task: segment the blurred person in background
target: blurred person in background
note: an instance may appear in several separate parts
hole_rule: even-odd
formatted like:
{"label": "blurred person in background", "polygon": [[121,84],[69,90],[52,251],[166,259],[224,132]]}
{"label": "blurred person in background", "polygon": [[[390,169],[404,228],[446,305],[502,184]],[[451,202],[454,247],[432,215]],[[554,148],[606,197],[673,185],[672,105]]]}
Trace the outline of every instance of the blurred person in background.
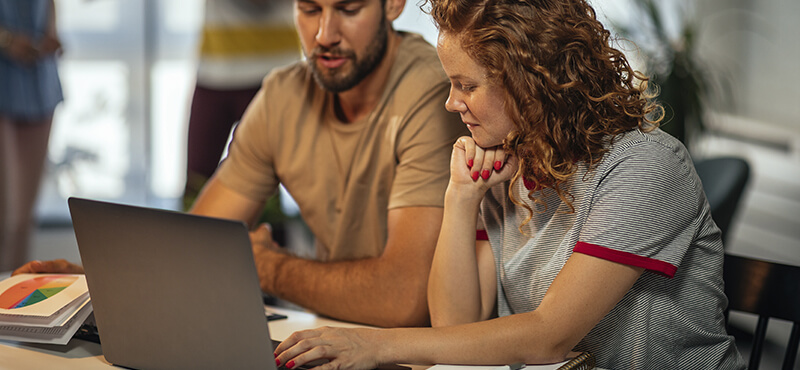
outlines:
{"label": "blurred person in background", "polygon": [[188,129],[187,168],[184,196],[184,207],[188,209],[205,183],[215,171],[219,163],[232,127],[240,118],[260,87],[263,79],[273,68],[299,60],[301,50],[297,33],[292,21],[293,2],[289,1],[259,0],[206,0],[204,21],[200,37],[197,78],[192,100]]}
{"label": "blurred person in background", "polygon": [[62,91],[57,68],[57,57],[62,49],[56,30],[54,0],[0,0],[0,271],[6,271],[18,266],[26,260],[35,204],[46,156],[54,109],[63,99]]}

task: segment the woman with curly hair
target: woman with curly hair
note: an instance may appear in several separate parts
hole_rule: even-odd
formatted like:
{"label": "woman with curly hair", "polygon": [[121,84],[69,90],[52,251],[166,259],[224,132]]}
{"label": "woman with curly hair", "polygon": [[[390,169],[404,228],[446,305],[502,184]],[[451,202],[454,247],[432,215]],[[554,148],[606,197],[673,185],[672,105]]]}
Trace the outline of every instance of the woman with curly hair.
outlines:
{"label": "woman with curly hair", "polygon": [[701,184],[685,146],[657,128],[663,110],[648,98],[647,78],[633,71],[622,53],[610,46],[610,34],[596,18],[594,10],[584,0],[429,0],[431,14],[439,27],[438,54],[452,85],[446,109],[458,113],[473,135],[456,141],[451,160],[451,178],[445,197],[445,213],[429,279],[428,298],[432,328],[374,329],[319,329],[295,333],[278,347],[276,360],[292,368],[321,357],[332,360],[318,368],[371,368],[381,363],[526,364],[557,363],[583,352],[592,352],[600,368],[641,369],[693,368],[740,369],[745,365],[724,325],[725,298],[722,279],[723,250],[719,230],[713,222]]}

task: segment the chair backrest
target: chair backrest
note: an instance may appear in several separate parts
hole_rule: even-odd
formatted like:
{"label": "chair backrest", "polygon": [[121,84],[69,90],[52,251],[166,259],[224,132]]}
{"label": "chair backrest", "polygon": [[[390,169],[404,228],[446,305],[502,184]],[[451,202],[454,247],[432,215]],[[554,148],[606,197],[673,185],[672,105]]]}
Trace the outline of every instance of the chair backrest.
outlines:
{"label": "chair backrest", "polygon": [[784,358],[783,369],[793,369],[800,341],[800,266],[794,266],[770,262],[744,257],[726,254],[724,268],[725,291],[729,301],[729,309],[758,315],[758,322],[753,340],[753,346],[751,351],[749,369],[757,370],[761,355],[768,322],[770,318],[777,318],[793,322],[791,333]]}
{"label": "chair backrest", "polygon": [[748,163],[744,159],[733,157],[721,157],[700,160],[695,162],[695,168],[702,182],[704,190],[711,208],[712,217],[722,232],[723,243],[727,242],[727,235],[732,218],[736,210],[749,176],[750,170]]}

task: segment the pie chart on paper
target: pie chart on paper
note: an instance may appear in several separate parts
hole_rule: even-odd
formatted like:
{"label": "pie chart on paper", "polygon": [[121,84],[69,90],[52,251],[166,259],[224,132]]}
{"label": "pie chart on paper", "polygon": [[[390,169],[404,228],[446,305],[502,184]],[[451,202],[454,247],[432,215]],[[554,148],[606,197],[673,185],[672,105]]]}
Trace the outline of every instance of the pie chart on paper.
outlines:
{"label": "pie chart on paper", "polygon": [[60,292],[75,282],[79,278],[76,276],[51,276],[53,275],[32,278],[16,284],[0,294],[0,308],[9,309],[16,309],[26,307],[44,301]]}

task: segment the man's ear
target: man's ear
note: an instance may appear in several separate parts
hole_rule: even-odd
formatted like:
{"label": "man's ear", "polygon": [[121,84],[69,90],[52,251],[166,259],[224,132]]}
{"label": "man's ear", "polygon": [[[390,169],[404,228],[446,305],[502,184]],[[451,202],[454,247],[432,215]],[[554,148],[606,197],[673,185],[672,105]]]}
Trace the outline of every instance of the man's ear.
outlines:
{"label": "man's ear", "polygon": [[386,0],[385,7],[385,13],[386,19],[390,22],[392,22],[398,18],[402,12],[405,6],[406,0]]}

